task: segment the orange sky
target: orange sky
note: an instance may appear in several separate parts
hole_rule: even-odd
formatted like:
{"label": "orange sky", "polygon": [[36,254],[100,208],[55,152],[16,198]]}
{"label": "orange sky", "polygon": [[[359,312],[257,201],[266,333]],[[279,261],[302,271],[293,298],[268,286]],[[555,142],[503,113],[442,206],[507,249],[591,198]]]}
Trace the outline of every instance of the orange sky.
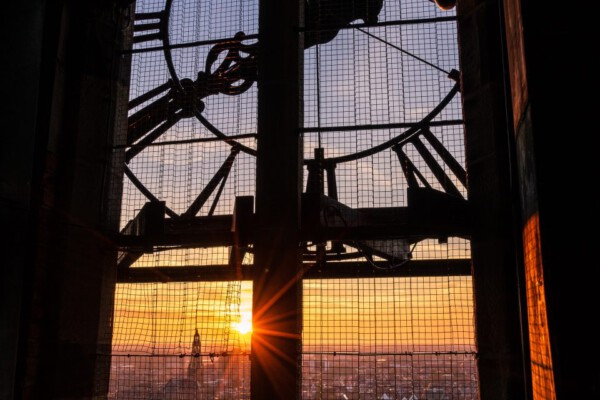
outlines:
{"label": "orange sky", "polygon": [[[416,277],[403,278],[304,280],[303,342],[305,350],[320,346],[334,347],[341,351],[355,351],[367,345],[390,346],[432,345],[463,347],[473,345],[473,309],[471,277]],[[223,282],[183,283],[123,284],[117,286],[113,340],[113,351],[117,353],[158,352],[176,353],[189,352],[195,328],[200,332],[203,352],[222,351],[224,326],[240,321],[240,317],[251,313],[251,282],[242,282],[240,286],[230,283],[229,291],[240,295],[239,315],[234,301],[227,301],[228,284]],[[232,327],[229,336],[229,347],[236,346],[244,350],[249,350],[250,334],[242,335]]]}

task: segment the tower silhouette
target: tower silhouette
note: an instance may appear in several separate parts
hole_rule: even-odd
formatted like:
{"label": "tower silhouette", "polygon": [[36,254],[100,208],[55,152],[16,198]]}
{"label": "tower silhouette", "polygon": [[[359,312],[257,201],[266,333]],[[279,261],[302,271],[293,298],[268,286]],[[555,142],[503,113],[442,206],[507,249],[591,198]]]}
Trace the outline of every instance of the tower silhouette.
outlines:
{"label": "tower silhouette", "polygon": [[202,372],[201,349],[201,345],[200,336],[196,328],[192,344],[192,349],[191,354],[192,358],[188,366],[188,378],[196,381],[201,384],[202,380]]}

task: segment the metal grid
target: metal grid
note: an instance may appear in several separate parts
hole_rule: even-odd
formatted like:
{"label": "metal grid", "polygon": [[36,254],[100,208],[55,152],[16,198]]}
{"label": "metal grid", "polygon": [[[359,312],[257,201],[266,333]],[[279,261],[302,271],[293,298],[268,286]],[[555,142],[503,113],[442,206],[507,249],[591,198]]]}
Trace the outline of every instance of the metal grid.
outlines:
{"label": "metal grid", "polygon": [[[305,281],[303,297],[303,365],[302,398],[310,399],[476,399],[478,390],[471,276],[455,276],[450,270],[440,276],[415,276],[409,260],[470,259],[470,245],[467,239],[452,237],[444,240],[430,239],[407,243],[400,240],[379,241],[375,245],[389,254],[405,252],[408,259],[388,271],[389,278],[367,278],[364,274],[348,279],[313,279]],[[304,157],[312,160],[315,147],[324,150],[324,164],[333,158],[338,202],[353,208],[406,207],[408,181],[394,147],[384,145],[417,126],[451,93],[457,82],[447,76],[459,66],[454,13],[442,13],[425,1],[385,1],[377,21],[357,20],[354,28],[342,29],[333,41],[314,46],[305,51],[304,89]],[[432,189],[448,193],[455,185],[455,196],[467,198],[466,187],[430,140],[421,140],[422,145],[441,167],[450,185],[440,179],[423,155],[427,152],[408,141],[402,149]],[[454,96],[444,108],[432,118],[427,128],[463,168],[465,159],[460,96]],[[328,27],[330,15],[349,15],[366,11],[345,9],[341,2],[335,10],[325,8],[318,13],[318,25]],[[375,246],[374,241],[359,243],[344,243],[345,252],[361,250],[365,244]],[[368,259],[375,269],[384,270],[391,265],[377,256]],[[373,1],[365,4],[376,9],[379,2]],[[350,229],[353,222],[341,221]],[[366,153],[380,145],[380,151]],[[343,3],[349,7],[360,3]]]}
{"label": "metal grid", "polygon": [[[169,51],[176,78],[182,83],[199,80],[199,72],[212,73],[223,59],[226,52],[219,53],[216,62],[208,66],[206,60],[218,40],[231,38],[238,32],[246,32],[249,36],[257,33],[257,2],[223,1],[196,2],[153,0],[137,1],[128,27],[132,30],[131,59],[129,86],[129,122],[122,118],[124,126],[116,127],[121,134],[115,147],[116,158],[124,157],[127,170],[123,183],[117,180],[111,192],[121,192],[120,223],[121,230],[137,216],[146,203],[153,200],[165,201],[169,217],[174,218],[185,214],[232,154],[232,145],[216,139],[211,129],[192,114],[176,119],[177,111],[165,119],[170,128],[153,140],[139,145],[156,130],[154,126],[146,121],[141,121],[138,129],[142,136],[135,140],[127,137],[128,126],[138,113],[143,113],[169,93],[167,88],[153,96],[143,99],[144,95],[174,80],[164,51],[165,39],[161,40],[159,29],[141,29],[160,21],[168,21],[168,43],[171,47]],[[237,96],[211,95],[202,98],[202,116],[225,135],[239,137],[236,141],[246,149],[235,154],[229,170],[193,216],[232,214],[235,196],[254,196],[255,162],[254,152],[256,127],[256,84]],[[226,264],[228,248],[178,249],[157,248],[155,253],[142,255],[132,267],[152,267]],[[192,105],[191,99],[183,99],[182,108]],[[169,11],[168,16],[157,17],[154,13]],[[153,34],[159,34],[147,40],[139,39]],[[255,43],[255,39],[248,39],[245,44]],[[171,125],[168,118],[174,118],[177,122]]]}
{"label": "metal grid", "polygon": [[[454,69],[458,69],[458,55],[456,39],[456,22],[451,20],[452,14],[439,12],[427,2],[417,1],[389,2],[385,1],[378,22],[388,25],[342,29],[333,42],[312,47],[305,52],[304,91],[304,126],[305,158],[313,159],[313,149],[321,146],[325,151],[325,158],[338,158],[370,149],[399,136],[413,126],[421,122],[448,94],[457,83],[446,75]],[[336,170],[338,197],[343,203],[352,207],[394,207],[406,205],[406,183],[397,155],[389,148],[371,156],[338,163]],[[459,163],[464,165],[464,145],[460,96],[455,96],[433,120],[430,130]],[[425,162],[412,145],[408,143],[406,153],[435,189],[442,189]],[[458,182],[438,155],[425,140],[425,145],[457,187],[461,195],[466,197],[466,188]],[[427,21],[421,22],[403,23],[409,19]],[[437,17],[445,18],[440,21],[430,21]]]}
{"label": "metal grid", "polygon": [[357,399],[406,398],[435,399],[477,399],[477,380],[473,328],[473,308],[471,278],[467,276],[447,276],[443,277],[411,277],[397,278],[309,280],[304,285],[303,382],[303,399],[329,399],[340,398]]}
{"label": "metal grid", "polygon": [[[399,268],[395,278],[369,278],[363,275],[348,279],[312,279],[304,281],[302,385],[303,398],[476,399],[477,395],[471,277],[458,276],[449,270],[441,276],[411,276]],[[399,2],[385,1],[376,21],[364,26],[362,15],[349,21],[358,26],[342,29],[333,41],[310,46],[304,53],[304,156],[311,161],[316,147],[324,150],[325,159],[344,157],[373,148],[402,135],[419,124],[450,94],[456,83],[446,75],[458,66],[454,12],[443,13],[425,0],[411,0]],[[111,398],[247,398],[249,385],[249,339],[230,328],[241,321],[250,301],[248,283],[230,282],[119,284],[115,298],[110,394]],[[230,156],[233,146],[215,138],[215,132],[196,118],[186,116],[128,160],[127,152],[135,147],[127,137],[127,126],[117,127],[121,133],[114,151],[116,160],[125,159],[131,174],[116,180],[111,193],[123,230],[151,198],[134,179],[158,200],[165,201],[172,219],[186,212]],[[256,1],[173,1],[169,21],[170,52],[178,79],[195,81],[216,43],[242,30],[250,37],[242,43],[256,43],[258,5]],[[201,115],[225,135],[232,136],[245,148],[236,155],[221,192],[216,188],[196,212],[198,216],[232,214],[235,196],[254,195],[256,112],[256,84],[239,95],[207,95]],[[396,152],[389,147],[370,155],[336,163],[335,175],[339,202],[351,208],[407,207],[407,180]],[[158,39],[132,43],[128,101],[134,101],[172,78]],[[131,268],[227,265],[230,251],[225,247],[191,248],[156,247],[135,259]],[[455,94],[427,126],[432,134],[463,167],[464,147],[460,97]],[[411,260],[470,259],[469,240],[453,237],[410,242]],[[331,12],[352,15],[344,6],[355,2],[321,2],[329,6],[317,12],[305,34],[330,31],[327,20]],[[414,144],[405,143],[403,150],[433,189],[446,190]],[[428,139],[422,142],[463,198],[467,196],[464,185]],[[164,9],[164,1],[137,0],[135,14],[146,16]],[[164,91],[128,108],[128,116],[133,116],[164,95]],[[200,356],[194,358],[193,339],[197,328],[201,342]],[[199,376],[190,379],[190,365],[201,365]],[[405,248],[408,242],[390,241],[387,248]],[[368,261],[378,269],[384,260],[376,256]],[[344,244],[346,251],[362,250],[360,245]],[[247,253],[242,263],[253,264],[252,254]],[[130,29],[137,24],[132,17]]]}
{"label": "metal grid", "polygon": [[249,398],[250,368],[250,333],[244,329],[251,319],[251,282],[232,282],[194,283],[189,282],[162,284],[122,284],[116,287],[109,398],[122,399],[154,399]]}
{"label": "metal grid", "polygon": [[[199,73],[210,74],[223,62],[226,51],[214,50],[217,42],[241,31],[253,36],[257,33],[257,3],[245,1],[182,1],[138,0],[125,23],[126,46],[123,57],[130,57],[129,69],[122,71],[129,84],[128,94],[118,108],[121,123],[117,128],[111,195],[113,219],[118,220],[122,233],[131,227],[149,202],[164,201],[168,220],[191,218],[232,214],[236,196],[254,196],[256,112],[256,84],[239,95],[211,95],[213,88],[207,85],[208,95],[195,91],[201,103],[191,97],[180,99],[173,95],[174,86],[202,82]],[[251,283],[235,281],[221,282],[189,282],[118,284],[113,298],[112,332],[105,332],[103,342],[113,343],[109,351],[111,359],[109,399],[168,399],[249,398],[250,378],[250,334],[247,330],[251,320]],[[134,255],[128,268],[228,265],[229,249],[225,247],[191,248],[184,246],[155,246],[150,250]],[[236,137],[237,147],[216,138],[210,127],[217,127],[223,135]],[[220,172],[221,176],[211,192],[206,189]],[[252,256],[248,253],[242,263],[252,264]],[[211,65],[206,62],[211,54],[218,56]],[[250,36],[243,44],[251,44],[257,41]],[[167,52],[163,51],[167,44],[172,48]],[[208,122],[200,121],[198,113]]]}

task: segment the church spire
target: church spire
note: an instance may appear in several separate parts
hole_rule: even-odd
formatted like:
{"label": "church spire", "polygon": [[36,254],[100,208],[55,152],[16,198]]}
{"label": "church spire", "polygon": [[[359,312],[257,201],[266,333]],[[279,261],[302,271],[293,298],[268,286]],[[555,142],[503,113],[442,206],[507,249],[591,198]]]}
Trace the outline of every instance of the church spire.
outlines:
{"label": "church spire", "polygon": [[201,355],[201,343],[199,334],[196,328],[192,344],[191,359],[188,368],[188,378],[195,380],[198,382],[200,382],[202,368]]}

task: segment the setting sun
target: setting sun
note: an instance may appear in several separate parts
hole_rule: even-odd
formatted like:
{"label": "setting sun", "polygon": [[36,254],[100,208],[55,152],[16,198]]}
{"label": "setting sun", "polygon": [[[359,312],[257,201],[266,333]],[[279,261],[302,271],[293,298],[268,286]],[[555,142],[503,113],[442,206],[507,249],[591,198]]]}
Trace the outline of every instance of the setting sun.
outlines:
{"label": "setting sun", "polygon": [[241,318],[240,322],[236,322],[232,324],[233,328],[243,335],[250,333],[252,330],[252,318],[251,313],[247,312],[242,312],[241,314]]}

